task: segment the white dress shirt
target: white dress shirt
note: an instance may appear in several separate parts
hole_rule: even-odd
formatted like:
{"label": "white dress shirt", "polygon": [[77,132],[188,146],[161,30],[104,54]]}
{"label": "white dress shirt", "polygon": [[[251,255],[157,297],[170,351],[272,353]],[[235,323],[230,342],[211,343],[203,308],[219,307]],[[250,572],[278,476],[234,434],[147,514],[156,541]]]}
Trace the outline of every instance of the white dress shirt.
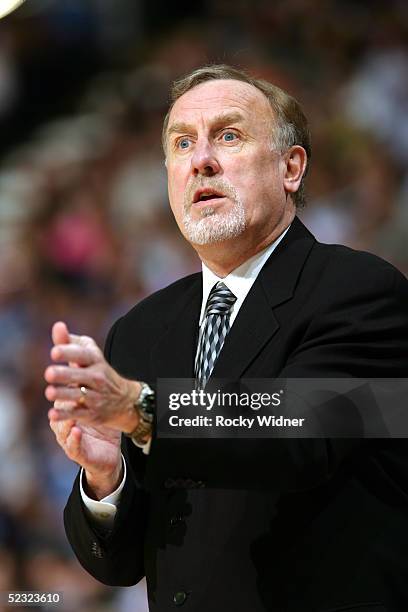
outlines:
{"label": "white dress shirt", "polygon": [[[285,236],[290,226],[285,230],[274,242],[239,266],[224,278],[220,278],[209,269],[204,263],[202,264],[203,292],[199,324],[201,328],[204,322],[205,310],[209,295],[214,285],[221,280],[237,298],[231,309],[230,318],[230,326],[231,328],[243,303],[262,268],[271,254]],[[92,499],[86,495],[82,484],[83,470],[81,470],[80,486],[81,496],[89,514],[97,524],[108,528],[112,526],[121,494],[126,478],[126,463],[122,455],[124,467],[124,476],[118,488],[108,496],[99,501]],[[147,454],[150,447],[150,441],[147,448],[142,449]]]}

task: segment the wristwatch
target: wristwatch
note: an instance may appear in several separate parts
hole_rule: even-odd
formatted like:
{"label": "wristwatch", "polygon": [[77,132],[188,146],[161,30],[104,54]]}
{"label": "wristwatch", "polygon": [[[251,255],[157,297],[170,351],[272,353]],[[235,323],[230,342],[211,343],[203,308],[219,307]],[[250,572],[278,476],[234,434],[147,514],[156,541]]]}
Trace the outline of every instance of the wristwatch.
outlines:
{"label": "wristwatch", "polygon": [[141,382],[141,390],[137,399],[133,404],[133,409],[136,410],[139,417],[139,423],[133,431],[125,434],[133,440],[138,445],[142,445],[146,444],[151,436],[155,410],[155,392],[151,389],[147,383]]}

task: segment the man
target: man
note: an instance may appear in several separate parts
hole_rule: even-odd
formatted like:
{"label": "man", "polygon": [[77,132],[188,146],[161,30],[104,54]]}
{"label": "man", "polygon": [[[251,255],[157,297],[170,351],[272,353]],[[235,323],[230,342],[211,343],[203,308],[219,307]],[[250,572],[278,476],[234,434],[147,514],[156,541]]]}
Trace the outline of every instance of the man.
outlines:
{"label": "man", "polygon": [[[296,207],[304,204],[303,181],[311,150],[307,122],[297,102],[279,88],[224,65],[199,69],[175,84],[163,132],[171,207],[181,231],[203,261],[203,274],[189,276],[144,300],[113,326],[106,343],[105,358],[90,337],[71,335],[63,323],[54,324],[52,358],[55,363],[46,370],[46,397],[56,405],[49,411],[50,424],[67,455],[82,467],[65,510],[65,529],[79,561],[95,577],[108,585],[133,585],[146,574],[150,609],[164,612],[182,606],[191,611],[378,611],[407,609],[408,541],[407,495],[408,453],[404,440],[289,439],[255,440],[159,438],[156,431],[154,387],[158,378],[196,378],[202,389],[210,378],[406,377],[408,341],[408,282],[392,266],[373,256],[342,247],[319,244],[296,217]],[[215,325],[219,332],[217,347],[210,342]]]}

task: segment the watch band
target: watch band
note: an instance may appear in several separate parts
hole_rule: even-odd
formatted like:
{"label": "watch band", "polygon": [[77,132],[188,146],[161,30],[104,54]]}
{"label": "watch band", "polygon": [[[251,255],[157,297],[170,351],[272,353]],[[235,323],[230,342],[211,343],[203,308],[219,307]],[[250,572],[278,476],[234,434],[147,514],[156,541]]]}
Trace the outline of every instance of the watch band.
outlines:
{"label": "watch band", "polygon": [[141,382],[141,390],[138,398],[133,404],[133,409],[136,410],[139,417],[139,423],[133,431],[129,433],[125,433],[126,436],[131,438],[138,445],[143,445],[147,443],[152,434],[154,414],[155,398],[155,392],[146,384],[148,383]]}

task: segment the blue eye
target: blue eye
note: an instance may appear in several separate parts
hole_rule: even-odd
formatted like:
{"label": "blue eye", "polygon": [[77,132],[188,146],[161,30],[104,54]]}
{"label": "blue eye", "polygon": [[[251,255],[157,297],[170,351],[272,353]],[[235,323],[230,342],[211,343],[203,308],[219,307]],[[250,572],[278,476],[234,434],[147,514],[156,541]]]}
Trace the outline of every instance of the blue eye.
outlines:
{"label": "blue eye", "polygon": [[236,139],[237,137],[235,133],[231,132],[227,132],[223,134],[223,138],[225,140],[223,141],[230,142]]}
{"label": "blue eye", "polygon": [[183,149],[187,149],[189,147],[190,141],[186,138],[184,138],[180,140],[178,144],[179,148]]}

